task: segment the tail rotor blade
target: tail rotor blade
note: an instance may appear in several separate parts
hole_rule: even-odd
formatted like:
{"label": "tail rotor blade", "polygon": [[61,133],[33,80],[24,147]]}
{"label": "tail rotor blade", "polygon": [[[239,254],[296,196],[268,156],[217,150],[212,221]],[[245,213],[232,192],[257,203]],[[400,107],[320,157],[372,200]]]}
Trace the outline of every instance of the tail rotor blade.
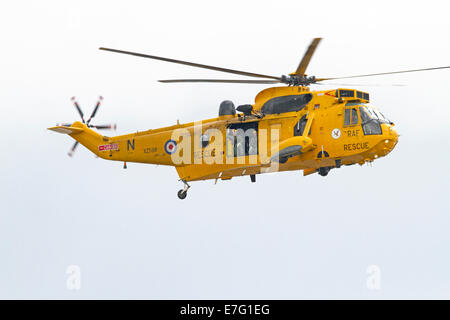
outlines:
{"label": "tail rotor blade", "polygon": [[[72,101],[80,116],[83,123],[89,128],[95,128],[100,130],[107,129],[111,129],[116,130],[117,127],[116,124],[96,125],[90,125],[91,120],[95,117],[96,114],[104,97],[100,96],[99,95],[99,99],[96,104],[93,111],[86,123],[84,116],[84,115],[78,103],[75,98],[76,97],[72,97],[71,100]],[[68,154],[71,158],[73,156],[75,151],[79,144],[78,140],[73,145]],[[72,126],[72,124],[66,123],[60,123],[62,124],[57,124],[57,126],[70,127]]]}
{"label": "tail rotor blade", "polygon": [[102,100],[104,99],[102,98],[104,97],[100,96],[98,101],[90,117],[86,123],[87,124],[89,125],[90,121],[94,118],[97,112]]}
{"label": "tail rotor blade", "polygon": [[84,116],[84,115],[80,107],[75,98],[76,97],[72,97],[71,100],[73,101],[74,105],[76,108],[81,118],[83,123],[85,123]]}
{"label": "tail rotor blade", "polygon": [[69,156],[72,157],[74,152],[75,152],[76,149],[79,143],[80,142],[76,141],[69,152],[68,153]]}
{"label": "tail rotor blade", "polygon": [[116,124],[110,124],[106,125],[90,125],[90,127],[95,128],[101,130],[105,129],[109,129],[116,130],[117,126]]}

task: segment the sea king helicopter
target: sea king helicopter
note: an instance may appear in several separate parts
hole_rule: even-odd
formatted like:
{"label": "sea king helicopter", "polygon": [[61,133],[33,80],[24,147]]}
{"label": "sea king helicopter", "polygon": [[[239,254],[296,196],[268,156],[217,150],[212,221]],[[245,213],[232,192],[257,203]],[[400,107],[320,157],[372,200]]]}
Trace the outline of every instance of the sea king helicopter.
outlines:
{"label": "sea king helicopter", "polygon": [[180,199],[185,199],[190,186],[187,182],[213,179],[228,180],[238,176],[249,176],[252,182],[256,182],[256,175],[266,172],[302,170],[305,176],[315,173],[325,177],[332,169],[355,164],[363,164],[385,156],[393,150],[399,139],[393,123],[377,109],[369,104],[369,93],[354,89],[344,88],[318,91],[309,89],[310,85],[330,80],[365,77],[450,68],[450,66],[339,77],[318,78],[305,73],[309,63],[322,38],[314,38],[308,48],[295,72],[280,77],[223,68],[144,54],[101,47],[100,50],[158,60],[256,78],[251,80],[203,79],[158,80],[163,83],[214,83],[257,84],[284,84],[285,86],[270,87],[258,93],[253,104],[235,106],[231,101],[223,101],[219,107],[218,117],[197,122],[180,124],[112,137],[103,135],[92,129],[111,129],[113,125],[92,125],[91,120],[95,117],[100,105],[100,99],[87,122],[78,103],[73,101],[82,121],[54,126],[48,129],[69,135],[76,141],[68,155],[72,155],[79,142],[100,158],[124,162],[124,169],[127,162],[133,162],[174,166],[185,187],[177,192]]}

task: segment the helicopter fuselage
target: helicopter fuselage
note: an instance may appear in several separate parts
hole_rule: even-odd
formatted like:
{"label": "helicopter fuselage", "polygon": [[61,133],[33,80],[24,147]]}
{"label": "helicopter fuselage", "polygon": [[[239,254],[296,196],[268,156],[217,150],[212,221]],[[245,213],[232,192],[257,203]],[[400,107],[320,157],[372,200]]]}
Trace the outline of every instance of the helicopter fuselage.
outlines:
{"label": "helicopter fuselage", "polygon": [[101,135],[80,122],[76,122],[70,127],[54,127],[63,130],[73,127],[75,132],[69,134],[92,152],[103,159],[127,162],[134,162],[175,166],[182,181],[217,179],[227,180],[236,176],[253,175],[274,171],[303,170],[305,175],[317,172],[324,176],[333,168],[338,168],[344,165],[363,164],[387,155],[396,145],[398,136],[393,123],[388,120],[376,109],[368,105],[369,97],[367,93],[351,89],[342,89],[318,91],[311,91],[306,87],[291,87],[267,88],[258,94],[250,112],[238,114],[227,114],[211,119],[112,137]]}

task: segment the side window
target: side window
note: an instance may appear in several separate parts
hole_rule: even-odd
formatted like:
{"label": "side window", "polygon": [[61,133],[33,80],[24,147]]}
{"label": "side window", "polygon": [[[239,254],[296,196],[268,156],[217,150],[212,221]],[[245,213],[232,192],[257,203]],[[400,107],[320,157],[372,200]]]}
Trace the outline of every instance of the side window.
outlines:
{"label": "side window", "polygon": [[296,125],[295,124],[294,131],[294,136],[302,136],[308,119],[307,120],[306,115],[303,115]]}
{"label": "side window", "polygon": [[358,116],[357,109],[353,108],[352,111],[352,125],[357,125],[358,123]]}
{"label": "side window", "polygon": [[369,122],[371,119],[370,115],[367,112],[364,107],[360,107],[359,110],[360,108],[360,113],[362,124]]}
{"label": "side window", "polygon": [[199,143],[201,148],[204,148],[208,146],[210,141],[210,139],[208,135],[207,134],[203,134],[200,136],[200,140]]}
{"label": "side window", "polygon": [[346,126],[353,125],[357,125],[359,121],[357,110],[356,108],[349,108],[345,109],[345,114],[344,125]]}
{"label": "side window", "polygon": [[345,109],[345,118],[344,125],[347,126],[351,124],[351,109],[347,109],[349,108]]}

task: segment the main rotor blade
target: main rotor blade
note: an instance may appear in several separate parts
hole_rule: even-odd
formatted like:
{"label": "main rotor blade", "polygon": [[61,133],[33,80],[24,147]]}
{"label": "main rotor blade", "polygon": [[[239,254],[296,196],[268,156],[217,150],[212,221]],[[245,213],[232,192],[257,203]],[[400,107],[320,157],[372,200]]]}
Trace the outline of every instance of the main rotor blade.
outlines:
{"label": "main rotor blade", "polygon": [[159,82],[166,83],[231,83],[250,84],[273,84],[280,83],[280,81],[274,80],[237,80],[217,79],[174,79],[170,80],[158,80]]}
{"label": "main rotor blade", "polygon": [[303,77],[312,57],[317,47],[322,39],[323,38],[314,38],[304,55],[295,73],[298,77],[302,78]]}
{"label": "main rotor blade", "polygon": [[450,68],[450,66],[445,66],[441,67],[437,67],[418,69],[401,71],[387,72],[370,74],[358,75],[340,77],[326,78],[316,78],[316,81],[321,81],[330,80],[341,79],[354,78],[363,77],[376,76],[394,74],[407,73],[425,71],[444,69]]}
{"label": "main rotor blade", "polygon": [[362,86],[379,87],[394,86],[399,87],[403,87],[408,85],[402,84],[364,84],[358,83],[360,84],[354,83],[322,83],[318,82],[320,83],[312,83],[312,85],[320,85],[337,86],[335,85],[342,86],[350,86],[348,87],[357,86]]}
{"label": "main rotor blade", "polygon": [[164,61],[174,63],[180,64],[217,71],[235,74],[246,76],[261,78],[266,78],[278,80],[282,78],[273,76],[254,73],[224,68],[195,63],[184,61],[167,58],[161,57],[132,52],[119,50],[115,49],[101,47],[98,49],[112,52],[125,54]]}

